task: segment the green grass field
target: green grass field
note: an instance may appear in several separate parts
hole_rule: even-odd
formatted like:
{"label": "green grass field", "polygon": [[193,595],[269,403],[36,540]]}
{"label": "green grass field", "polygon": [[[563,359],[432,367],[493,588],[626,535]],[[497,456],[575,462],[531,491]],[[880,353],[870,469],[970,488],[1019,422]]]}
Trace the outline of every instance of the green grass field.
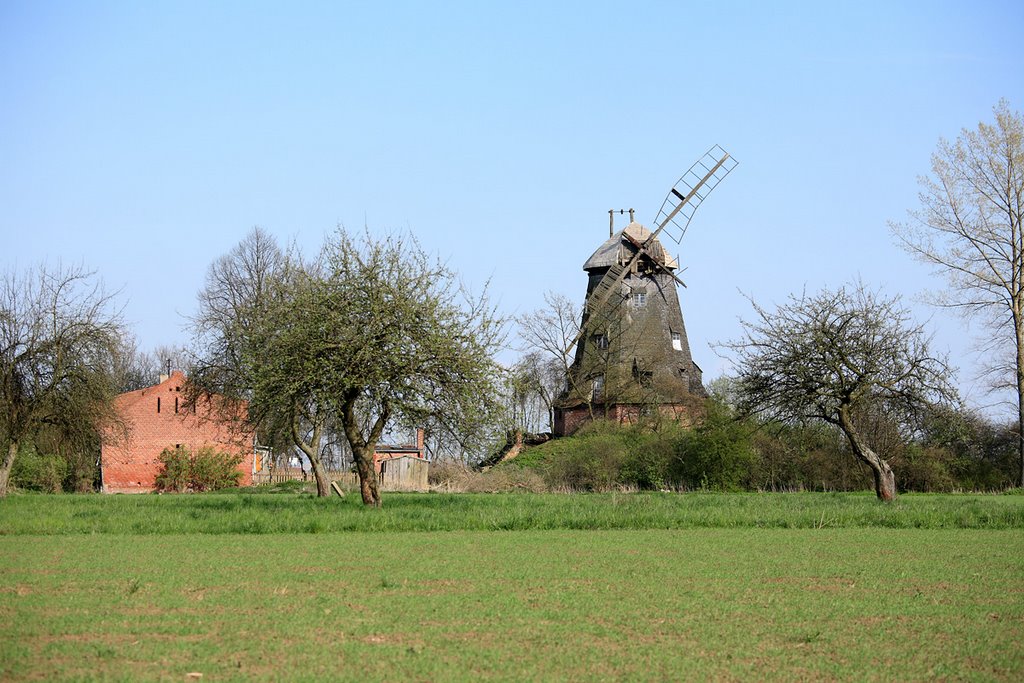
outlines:
{"label": "green grass field", "polygon": [[0,503],[0,535],[101,533],[138,534],[247,534],[424,531],[510,530],[575,530],[729,528],[843,528],[866,527],[903,528],[1024,529],[1024,495],[984,495],[907,494],[892,504],[880,504],[872,494],[793,493],[789,494],[744,493],[514,494],[387,494],[382,510],[365,509],[357,494],[322,499],[306,494],[255,494],[235,492],[195,495],[74,496],[22,495]]}
{"label": "green grass field", "polygon": [[363,510],[352,500],[320,501],[292,494],[272,496],[226,494],[194,496],[11,496],[0,504],[0,679],[182,679],[201,672],[204,680],[253,679],[473,680],[694,679],[1022,680],[1024,674],[1024,496],[904,496],[892,507],[865,496],[819,494],[391,495],[382,511]]}

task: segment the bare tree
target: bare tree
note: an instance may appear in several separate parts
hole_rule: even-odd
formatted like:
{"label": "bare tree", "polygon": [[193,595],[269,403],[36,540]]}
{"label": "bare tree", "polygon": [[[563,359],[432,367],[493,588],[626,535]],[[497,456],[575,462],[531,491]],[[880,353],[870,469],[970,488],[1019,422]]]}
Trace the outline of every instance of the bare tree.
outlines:
{"label": "bare tree", "polygon": [[929,341],[922,327],[913,323],[898,297],[886,298],[859,285],[792,298],[772,312],[752,302],[758,319],[742,322],[745,332],[743,339],[722,345],[736,354],[740,412],[782,421],[820,420],[839,428],[847,439],[855,456],[871,469],[878,498],[891,501],[896,495],[894,475],[886,459],[866,437],[862,416],[875,409],[904,424],[912,424],[923,407],[955,398],[946,361],[930,354]]}
{"label": "bare tree", "polygon": [[904,248],[920,260],[933,265],[946,276],[950,286],[946,296],[936,301],[969,317],[979,316],[989,324],[996,349],[988,346],[986,355],[1006,356],[999,347],[1013,349],[1011,362],[988,367],[996,387],[1013,387],[1017,401],[1019,482],[1024,487],[1024,223],[1024,119],[1003,99],[994,108],[995,124],[979,123],[977,130],[964,129],[953,143],[942,139],[932,158],[932,175],[921,179],[920,210],[910,212],[910,222],[889,224]]}
{"label": "bare tree", "polygon": [[528,348],[539,351],[560,363],[566,375],[574,359],[575,342],[578,336],[581,313],[578,306],[566,296],[552,292],[548,292],[544,294],[545,307],[516,317],[520,336]]}
{"label": "bare tree", "polygon": [[208,389],[215,387],[227,394],[243,396],[251,389],[251,369],[248,364],[254,330],[262,321],[271,302],[274,284],[285,266],[286,256],[272,235],[258,226],[251,229],[245,238],[228,253],[216,260],[208,269],[205,286],[198,294],[199,311],[191,322],[196,346],[204,350],[195,369],[196,381]]}
{"label": "bare tree", "polygon": [[156,383],[161,375],[168,372],[168,362],[172,368],[180,369],[185,367],[190,355],[188,350],[183,346],[162,344],[147,352],[139,349],[135,340],[127,336],[122,342],[122,349],[120,353],[121,365],[117,368],[119,392],[128,392],[149,387]]}
{"label": "bare tree", "polygon": [[[263,322],[278,290],[278,280],[283,277],[288,258],[271,234],[259,227],[254,227],[233,249],[213,262],[208,269],[204,287],[198,294],[198,312],[191,322],[193,346],[197,351],[192,355],[189,382],[186,386],[186,400],[193,403],[204,396],[216,393],[236,399],[248,401],[252,399],[254,382],[252,362],[257,329]],[[253,410],[251,406],[246,415],[261,444],[290,449],[292,443],[289,416],[267,411]],[[232,420],[238,413],[222,416]]]}
{"label": "bare tree", "polygon": [[[515,317],[523,347],[527,354],[538,352],[548,359],[543,372],[546,377],[558,376],[560,385],[554,391],[551,403],[557,400],[558,396],[570,392],[588,398],[588,409],[593,410],[594,393],[591,389],[593,382],[593,377],[583,377],[571,371],[575,359],[580,330],[582,312],[575,302],[562,294],[548,292],[544,294],[545,307]],[[552,429],[554,425],[553,404],[549,409]]]}
{"label": "bare tree", "polygon": [[545,355],[542,351],[532,350],[520,357],[508,371],[509,398],[512,405],[511,415],[513,426],[527,432],[552,431],[554,418],[553,413],[555,400],[565,387],[564,367],[558,359]]}
{"label": "bare tree", "polygon": [[121,333],[120,310],[115,308],[113,298],[91,274],[80,267],[50,269],[40,266],[24,274],[7,273],[0,282],[0,439],[6,448],[0,462],[0,496],[6,495],[10,473],[21,445],[44,431],[69,443],[98,443],[97,435],[100,429],[114,425],[118,421],[111,402],[117,391],[117,368]]}

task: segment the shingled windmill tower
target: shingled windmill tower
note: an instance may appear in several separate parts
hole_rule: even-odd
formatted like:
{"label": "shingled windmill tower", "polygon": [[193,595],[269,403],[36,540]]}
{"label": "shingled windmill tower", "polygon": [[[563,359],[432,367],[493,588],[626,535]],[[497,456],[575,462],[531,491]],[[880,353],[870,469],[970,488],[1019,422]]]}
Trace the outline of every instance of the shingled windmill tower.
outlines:
{"label": "shingled windmill tower", "polygon": [[566,389],[555,404],[553,432],[559,436],[571,434],[587,421],[599,417],[630,423],[655,412],[678,419],[691,419],[706,396],[701,370],[692,359],[676,286],[686,284],[677,276],[678,262],[669,255],[660,238],[669,237],[678,245],[700,203],[738,163],[716,144],[690,168],[670,190],[656,218],[653,231],[634,221],[630,210],[630,223],[617,233],[614,228],[614,211],[610,211],[610,236],[582,266],[589,276],[581,328],[575,339],[575,357],[568,373]]}

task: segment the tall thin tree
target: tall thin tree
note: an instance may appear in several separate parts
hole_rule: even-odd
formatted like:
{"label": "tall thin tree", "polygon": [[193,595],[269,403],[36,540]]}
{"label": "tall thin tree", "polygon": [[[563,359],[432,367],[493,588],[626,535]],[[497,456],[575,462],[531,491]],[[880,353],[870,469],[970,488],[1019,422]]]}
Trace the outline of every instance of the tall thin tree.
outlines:
{"label": "tall thin tree", "polygon": [[1003,99],[994,107],[995,123],[980,122],[976,130],[964,129],[953,143],[942,139],[932,157],[932,175],[921,178],[920,209],[909,212],[910,221],[889,223],[902,246],[919,260],[934,265],[948,279],[949,289],[936,303],[955,309],[967,317],[979,317],[987,323],[997,347],[1012,347],[1012,363],[988,368],[996,387],[1012,387],[1017,399],[1019,482],[1024,486],[1024,223],[1024,119]]}

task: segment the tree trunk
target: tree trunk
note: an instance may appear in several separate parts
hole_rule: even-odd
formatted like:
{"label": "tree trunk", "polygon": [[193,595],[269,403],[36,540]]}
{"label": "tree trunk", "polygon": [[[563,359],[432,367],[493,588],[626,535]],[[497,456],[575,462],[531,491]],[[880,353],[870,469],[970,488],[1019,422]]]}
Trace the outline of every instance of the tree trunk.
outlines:
{"label": "tree trunk", "polygon": [[311,464],[311,468],[317,485],[317,493],[318,497],[328,497],[331,493],[330,482],[327,475],[326,470],[319,456],[318,452],[312,455],[308,453],[307,454]]}
{"label": "tree trunk", "polygon": [[382,504],[376,472],[373,461],[373,452],[358,448],[353,448],[353,454],[359,479],[362,501],[365,505],[379,508]]}
{"label": "tree trunk", "polygon": [[846,408],[841,408],[839,412],[839,425],[846,436],[856,457],[867,464],[872,471],[876,495],[880,500],[888,502],[894,500],[896,496],[896,490],[894,474],[886,461],[875,453],[860,436],[849,415]]}
{"label": "tree trunk", "polygon": [[1016,340],[1016,383],[1018,406],[1018,453],[1019,475],[1018,484],[1024,488],[1024,326],[1019,315],[1014,314],[1014,323],[1017,329]]}
{"label": "tree trunk", "polygon": [[299,427],[297,415],[293,415],[290,426],[293,443],[301,449],[309,461],[317,486],[317,497],[329,497],[331,493],[330,484],[324,467],[320,458],[320,445],[322,430],[322,424],[317,422],[314,426],[309,442],[304,441]]}
{"label": "tree trunk", "polygon": [[342,425],[353,454],[360,483],[360,491],[364,505],[380,508],[382,503],[373,459],[377,444],[390,415],[390,404],[382,399],[379,415],[370,429],[368,438],[364,438],[360,430],[355,409],[356,403],[362,392],[357,388],[347,391],[343,397],[342,410]]}
{"label": "tree trunk", "polygon": [[19,448],[17,440],[11,440],[7,452],[4,456],[2,463],[0,463],[0,498],[5,497],[7,493],[9,479],[13,464]]}
{"label": "tree trunk", "polygon": [[1018,448],[1019,472],[1018,485],[1024,488],[1024,367],[1019,367],[1017,374],[1018,424]]}

